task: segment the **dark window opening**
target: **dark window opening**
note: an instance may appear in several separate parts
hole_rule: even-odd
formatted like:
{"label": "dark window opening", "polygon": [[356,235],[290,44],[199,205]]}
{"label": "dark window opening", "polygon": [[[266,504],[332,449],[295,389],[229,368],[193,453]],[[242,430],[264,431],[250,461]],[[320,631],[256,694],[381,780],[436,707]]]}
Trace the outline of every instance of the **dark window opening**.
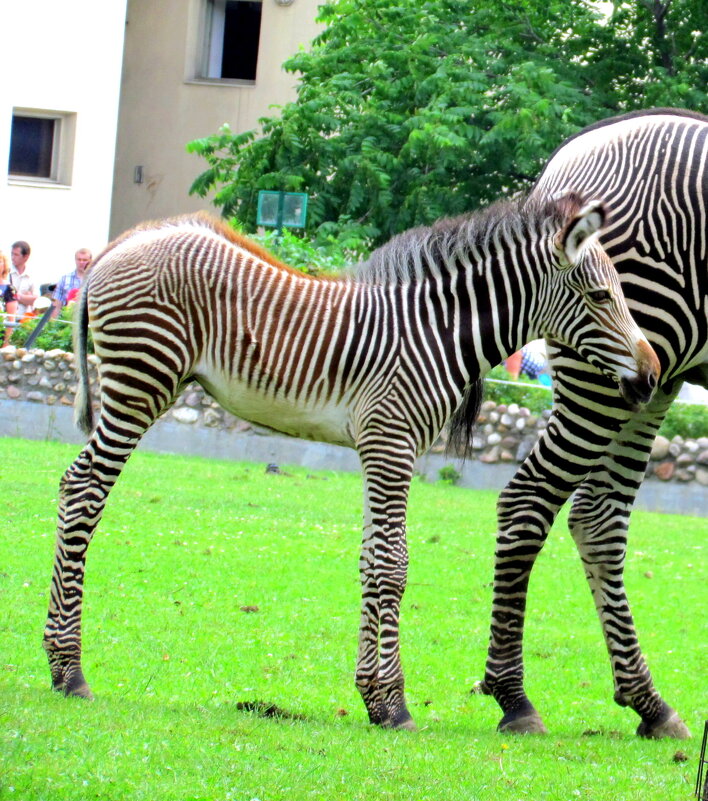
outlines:
{"label": "dark window opening", "polygon": [[227,78],[249,80],[255,80],[257,64],[262,6],[262,2],[244,2],[240,0],[227,0],[225,12],[224,41],[222,64],[222,78]]}
{"label": "dark window opening", "polygon": [[208,51],[206,55],[206,77],[215,78],[254,81],[256,77],[262,10],[262,3],[242,0],[210,0],[208,7],[210,18],[208,23],[209,29]]}
{"label": "dark window opening", "polygon": [[41,178],[52,178],[52,159],[54,147],[55,127],[57,120],[48,118],[14,115],[12,121],[9,166],[9,174],[14,175]]}

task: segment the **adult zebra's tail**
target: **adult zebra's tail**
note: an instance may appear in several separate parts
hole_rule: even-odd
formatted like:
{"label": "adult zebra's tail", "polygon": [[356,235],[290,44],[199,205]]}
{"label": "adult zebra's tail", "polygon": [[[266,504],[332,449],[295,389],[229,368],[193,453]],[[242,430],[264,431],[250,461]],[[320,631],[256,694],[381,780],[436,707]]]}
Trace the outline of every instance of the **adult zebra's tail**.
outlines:
{"label": "adult zebra's tail", "polygon": [[92,432],[94,425],[89,383],[87,355],[88,319],[88,279],[81,292],[78,304],[78,312],[73,333],[75,359],[78,378],[78,385],[74,407],[74,423],[80,430],[88,436]]}
{"label": "adult zebra's tail", "polygon": [[479,413],[483,395],[483,381],[479,379],[470,384],[466,390],[460,403],[450,419],[448,425],[448,438],[446,453],[452,456],[457,456],[465,460],[472,454],[472,432]]}

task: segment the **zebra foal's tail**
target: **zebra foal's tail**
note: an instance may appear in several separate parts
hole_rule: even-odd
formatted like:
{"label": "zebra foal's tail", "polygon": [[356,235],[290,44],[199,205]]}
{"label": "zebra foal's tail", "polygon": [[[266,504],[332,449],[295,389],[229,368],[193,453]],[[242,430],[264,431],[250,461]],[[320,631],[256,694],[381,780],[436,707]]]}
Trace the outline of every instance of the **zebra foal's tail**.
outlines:
{"label": "zebra foal's tail", "polygon": [[480,411],[483,395],[483,383],[480,378],[470,384],[466,389],[459,405],[448,422],[448,440],[446,450],[447,455],[460,458],[464,461],[472,455],[472,440],[474,426]]}
{"label": "zebra foal's tail", "polygon": [[89,283],[88,278],[80,294],[73,336],[78,384],[74,407],[74,423],[80,430],[88,436],[93,432],[93,411],[91,402],[88,371],[87,356],[88,321],[88,289]]}

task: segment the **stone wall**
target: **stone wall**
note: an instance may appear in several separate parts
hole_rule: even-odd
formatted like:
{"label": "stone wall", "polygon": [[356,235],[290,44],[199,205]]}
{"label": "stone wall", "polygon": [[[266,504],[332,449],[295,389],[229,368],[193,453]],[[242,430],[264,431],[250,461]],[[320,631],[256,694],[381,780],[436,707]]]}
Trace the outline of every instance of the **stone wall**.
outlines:
{"label": "stone wall", "polygon": [[[27,350],[10,346],[0,349],[0,399],[24,401],[47,405],[72,406],[76,389],[73,354],[57,350]],[[512,404],[505,406],[488,401],[483,403],[473,439],[473,459],[483,464],[515,464],[524,460],[547,423],[550,410],[539,416],[532,415],[528,409]],[[660,436],[655,439],[647,475],[664,482],[696,483],[708,487],[708,437],[686,441],[677,436],[670,441]],[[205,428],[236,434],[250,432],[267,433],[266,429],[254,426],[226,412],[196,384],[190,384],[162,420],[193,428]],[[97,386],[97,358],[91,354],[88,359],[91,385],[95,393]],[[443,437],[432,449],[432,453],[442,453],[446,447]],[[94,397],[94,404],[98,409],[98,402]]]}

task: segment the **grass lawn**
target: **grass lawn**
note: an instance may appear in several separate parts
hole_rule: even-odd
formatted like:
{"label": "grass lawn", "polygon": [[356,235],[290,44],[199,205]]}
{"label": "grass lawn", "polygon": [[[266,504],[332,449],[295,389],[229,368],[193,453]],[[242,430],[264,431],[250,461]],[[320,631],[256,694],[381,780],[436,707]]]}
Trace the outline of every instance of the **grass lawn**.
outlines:
{"label": "grass lawn", "polygon": [[[370,728],[353,682],[359,609],[358,558],[361,511],[360,479],[355,475],[284,468],[292,475],[265,475],[263,465],[136,453],[112,494],[88,558],[84,619],[84,670],[97,699],[92,703],[53,694],[41,641],[51,572],[58,480],[77,452],[76,446],[2,439],[1,496],[4,502],[3,534],[0,538],[0,800],[51,801],[98,799],[109,801],[265,801],[311,799],[477,801],[551,800],[688,801],[692,796],[704,718],[708,717],[705,519],[635,513],[625,576],[643,646],[659,689],[684,718],[695,738],[685,742],[639,740],[633,733],[639,718],[613,704],[610,668],[590,595],[563,516],[551,534],[532,578],[526,641],[527,689],[551,733],[545,737],[515,737],[494,732],[500,713],[493,699],[469,692],[483,672],[488,632],[495,525],[495,494],[413,481],[409,518],[410,580],[402,608],[402,646],[410,707],[420,729],[415,734]],[[270,719],[237,704],[274,704],[287,715]]]}

